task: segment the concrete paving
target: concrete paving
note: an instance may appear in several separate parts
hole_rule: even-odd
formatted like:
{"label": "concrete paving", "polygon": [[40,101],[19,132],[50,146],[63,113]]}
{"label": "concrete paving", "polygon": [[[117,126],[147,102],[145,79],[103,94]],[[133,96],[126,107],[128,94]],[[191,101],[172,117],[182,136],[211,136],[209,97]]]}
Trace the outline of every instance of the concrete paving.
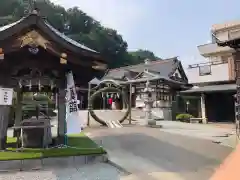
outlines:
{"label": "concrete paving", "polygon": [[143,127],[126,127],[119,129],[100,129],[88,130],[89,135],[98,142],[102,143],[109,153],[110,160],[133,174],[123,178],[130,179],[147,179],[192,180],[204,180],[209,178],[214,171],[214,170],[232,150],[232,148],[226,147],[216,144],[215,144],[208,140],[164,132],[160,129],[155,129]]}
{"label": "concrete paving", "polygon": [[238,137],[234,134],[235,135],[232,135],[222,140],[221,140],[220,144],[224,146],[230,146],[228,147],[236,148],[236,147],[239,143],[240,142],[240,138]]}
{"label": "concrete paving", "polygon": [[[86,170],[82,170],[79,166],[80,171],[70,168],[64,168],[58,172],[65,172],[63,176],[58,176],[55,169],[43,171],[39,171],[35,173],[31,172],[20,172],[16,174],[19,179],[34,179],[35,176],[40,177],[39,180],[48,175],[49,179],[56,179],[67,178],[65,175],[67,174],[70,180],[70,174],[81,179],[107,179],[108,175],[113,180],[121,179],[126,180],[148,179],[181,180],[193,180],[191,179],[201,180],[208,179],[221,162],[232,150],[232,148],[222,146],[212,143],[213,141],[228,144],[228,139],[233,136],[234,130],[231,128],[219,128],[211,125],[191,124],[169,121],[161,121],[163,128],[159,129],[155,129],[137,126],[131,127],[126,127],[119,129],[107,129],[98,125],[91,129],[86,129],[91,137],[95,138],[95,141],[104,146],[107,150],[111,161],[117,165],[122,167],[132,175],[123,175],[120,171],[113,167],[105,164],[84,166]],[[16,179],[14,175],[0,174],[0,179]],[[102,167],[100,175],[93,170],[98,169],[98,165]],[[54,136],[56,133],[56,128],[52,128]],[[8,130],[8,135],[12,135],[12,131]],[[52,121],[52,124],[57,125],[56,121]],[[89,176],[84,173],[84,171],[88,172]]]}
{"label": "concrete paving", "polygon": [[[235,147],[235,144],[232,137],[236,135],[234,124],[228,125],[208,124],[198,124],[186,123],[175,121],[168,121],[162,120],[164,121],[157,121],[158,123],[162,125],[162,127],[161,131],[170,133],[175,134],[179,134],[184,136],[188,136],[198,138],[210,140],[213,142],[221,144],[226,146]],[[146,121],[143,119],[135,119],[136,123],[139,124],[143,124],[142,121]]]}
{"label": "concrete paving", "polygon": [[210,140],[214,142],[218,142],[220,143],[224,140],[228,138],[230,136],[235,134],[235,129],[233,128],[219,128],[221,127],[205,124],[197,124],[185,123],[174,121],[161,121],[161,123],[163,127],[161,130],[165,132],[166,132],[188,136],[205,139]]}
{"label": "concrete paving", "polygon": [[95,164],[84,165],[82,166],[76,167],[54,168],[49,168],[44,170],[36,171],[29,171],[2,173],[0,175],[0,180],[120,180],[122,176],[123,177],[126,176],[114,167],[108,164],[104,163],[97,163]]}

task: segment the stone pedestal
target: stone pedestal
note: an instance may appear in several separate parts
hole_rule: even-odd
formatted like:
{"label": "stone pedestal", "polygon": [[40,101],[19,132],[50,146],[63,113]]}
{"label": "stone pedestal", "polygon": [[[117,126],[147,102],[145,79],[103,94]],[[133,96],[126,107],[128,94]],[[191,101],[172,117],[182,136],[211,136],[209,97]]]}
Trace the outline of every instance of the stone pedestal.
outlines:
{"label": "stone pedestal", "polygon": [[145,104],[145,123],[147,126],[148,122],[153,120],[152,115],[152,111],[151,102],[150,101],[146,101]]}
{"label": "stone pedestal", "polygon": [[[32,120],[26,120],[21,123],[22,126],[30,126],[34,127],[35,125],[35,128],[23,129],[23,144],[22,146],[26,148],[42,148],[43,146],[46,147],[50,144],[52,143],[52,136],[51,131],[50,120],[46,119],[40,119],[36,120],[30,119]],[[38,126],[42,126],[40,127],[38,129]]]}
{"label": "stone pedestal", "polygon": [[2,150],[6,149],[7,131],[8,126],[9,114],[10,110],[10,106],[0,106],[0,150]]}
{"label": "stone pedestal", "polygon": [[152,113],[152,108],[153,102],[152,97],[152,93],[149,87],[149,83],[150,84],[148,80],[146,83],[146,88],[144,90],[145,96],[144,100],[145,108],[145,124],[143,125],[151,125],[151,126],[155,124],[156,124],[156,120],[153,118]]}

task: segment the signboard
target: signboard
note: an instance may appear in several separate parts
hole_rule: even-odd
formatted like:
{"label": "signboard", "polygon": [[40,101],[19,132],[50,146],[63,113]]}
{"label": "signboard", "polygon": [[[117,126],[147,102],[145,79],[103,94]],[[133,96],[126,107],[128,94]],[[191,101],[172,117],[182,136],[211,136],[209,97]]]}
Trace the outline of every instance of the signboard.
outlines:
{"label": "signboard", "polygon": [[0,88],[0,105],[12,105],[13,93],[13,89],[9,88]]}
{"label": "signboard", "polygon": [[76,90],[74,81],[73,77],[72,72],[71,72],[66,75],[67,81],[67,85],[66,104],[66,118],[67,130],[67,134],[77,134],[81,132],[81,128],[83,124],[82,125],[82,120],[79,115],[78,110],[78,102]]}

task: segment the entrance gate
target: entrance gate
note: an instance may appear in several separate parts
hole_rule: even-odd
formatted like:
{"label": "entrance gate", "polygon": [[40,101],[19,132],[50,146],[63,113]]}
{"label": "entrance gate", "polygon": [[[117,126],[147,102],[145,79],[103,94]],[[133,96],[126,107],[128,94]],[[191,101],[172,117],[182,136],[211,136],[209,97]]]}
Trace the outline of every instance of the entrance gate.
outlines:
{"label": "entrance gate", "polygon": [[[23,115],[21,102],[23,97],[23,92],[49,92],[58,94],[57,100],[58,102],[58,117],[57,138],[56,142],[60,144],[64,143],[66,107],[65,108],[66,85],[66,73],[72,71],[74,75],[76,86],[79,86],[87,88],[88,82],[99,74],[99,70],[94,68],[106,65],[99,53],[72,40],[67,37],[53,27],[34,10],[33,13],[23,18],[10,26],[2,27],[0,30],[0,87],[13,88],[16,93],[16,108],[14,122],[14,126],[19,126],[22,120]],[[2,125],[0,131],[0,149],[6,149],[7,129],[9,118],[10,107],[4,106],[0,106],[0,112],[2,116],[1,121]]]}

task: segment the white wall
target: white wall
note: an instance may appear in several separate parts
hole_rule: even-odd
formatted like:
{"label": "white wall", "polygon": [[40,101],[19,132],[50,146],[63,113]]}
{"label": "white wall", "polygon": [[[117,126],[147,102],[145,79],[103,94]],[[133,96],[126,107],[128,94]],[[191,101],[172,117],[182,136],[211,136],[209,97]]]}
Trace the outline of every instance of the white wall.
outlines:
{"label": "white wall", "polygon": [[199,73],[199,67],[192,68],[188,68],[186,71],[186,73],[188,77],[189,83],[200,83],[205,82],[222,81],[228,81],[229,79],[229,72],[228,63],[223,64],[211,65],[211,74],[209,75],[200,76]]}

